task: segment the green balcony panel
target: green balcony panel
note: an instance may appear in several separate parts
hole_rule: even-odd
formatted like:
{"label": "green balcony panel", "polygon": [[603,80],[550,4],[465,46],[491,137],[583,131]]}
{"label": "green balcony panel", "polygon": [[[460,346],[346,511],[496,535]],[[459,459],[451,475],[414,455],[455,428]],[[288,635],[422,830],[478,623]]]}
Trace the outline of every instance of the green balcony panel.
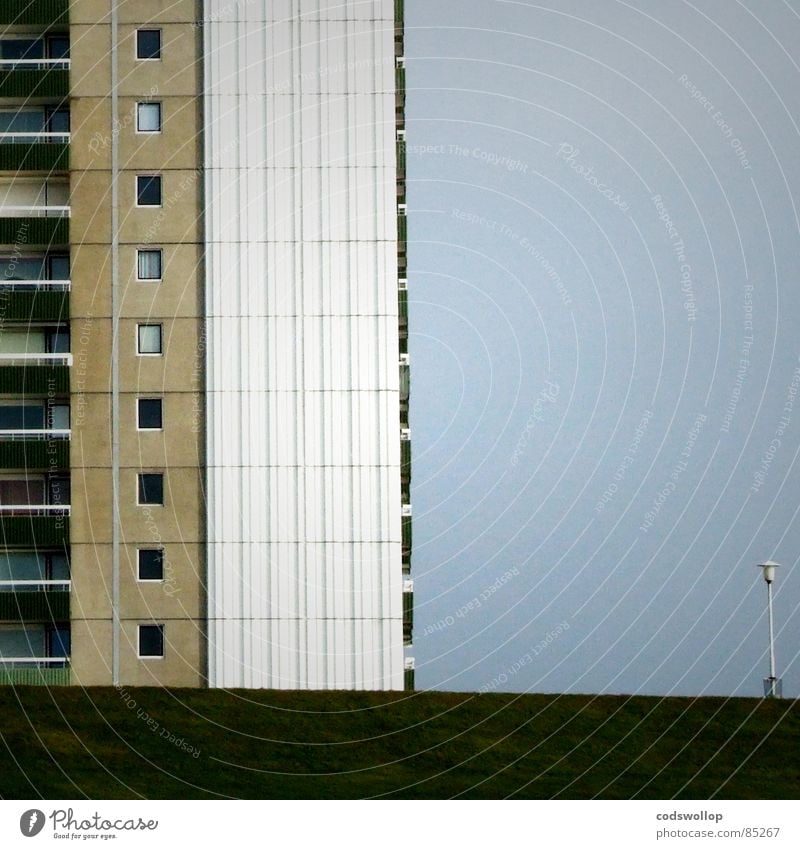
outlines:
{"label": "green balcony panel", "polygon": [[34,440],[0,441],[0,469],[55,471],[60,470],[68,470],[70,466],[70,444],[68,440],[60,439]]}
{"label": "green balcony panel", "polygon": [[0,144],[0,171],[45,171],[49,173],[57,171],[69,171],[69,145],[65,143],[36,143],[25,144]]}
{"label": "green balcony panel", "polygon": [[404,0],[395,0],[394,5],[395,22],[402,24],[404,17]]}
{"label": "green balcony panel", "polygon": [[405,175],[406,169],[406,144],[403,140],[396,143],[396,150],[397,168],[398,176]]}
{"label": "green balcony panel", "polygon": [[66,394],[70,392],[69,371],[69,366],[36,366],[16,365],[14,366],[0,366],[0,394],[47,395],[52,392],[59,394]]}
{"label": "green balcony panel", "polygon": [[48,246],[69,244],[69,218],[63,217],[9,217],[0,219],[0,245],[23,246],[44,245]]}
{"label": "green balcony panel", "polygon": [[65,99],[69,94],[69,71],[64,69],[27,69],[16,68],[0,72],[0,97],[17,98],[26,98],[43,97]]}
{"label": "green balcony panel", "polygon": [[410,367],[405,364],[401,364],[399,368],[399,389],[401,402],[407,402],[410,395]]}
{"label": "green balcony panel", "polygon": [[48,547],[61,549],[69,544],[69,516],[4,516],[0,513],[0,546],[23,546],[27,548]]}
{"label": "green balcony panel", "polygon": [[404,67],[396,67],[395,72],[396,95],[402,100],[405,100],[406,88],[406,72]]}
{"label": "green balcony panel", "polygon": [[404,669],[404,689],[407,691],[413,691],[415,688],[415,671],[412,667],[412,669]]}
{"label": "green balcony panel", "polygon": [[65,291],[32,290],[28,291],[10,291],[0,289],[0,311],[7,321],[65,321],[69,319],[69,293]]}
{"label": "green balcony panel", "polygon": [[408,516],[402,516],[402,545],[403,549],[410,550],[412,546],[412,517]]}
{"label": "green balcony panel", "polygon": [[414,592],[403,592],[403,622],[404,644],[409,646],[412,641],[414,610]]}
{"label": "green balcony panel", "polygon": [[402,244],[404,250],[407,239],[407,216],[400,214],[398,217],[398,241]]}
{"label": "green balcony panel", "polygon": [[400,444],[401,448],[401,478],[404,480],[410,480],[411,474],[411,440],[401,440]]}
{"label": "green balcony panel", "polygon": [[408,290],[398,290],[398,301],[399,319],[401,324],[406,325],[408,322]]}
{"label": "green balcony panel", "polygon": [[69,0],[1,0],[0,5],[0,24],[7,25],[66,25],[69,21]]}
{"label": "green balcony panel", "polygon": [[70,686],[70,670],[68,666],[52,668],[29,668],[7,669],[0,665],[0,685],[41,686]]}
{"label": "green balcony panel", "polygon": [[16,592],[0,592],[0,620],[7,622],[43,622],[54,623],[69,620],[70,616],[69,590],[32,591]]}

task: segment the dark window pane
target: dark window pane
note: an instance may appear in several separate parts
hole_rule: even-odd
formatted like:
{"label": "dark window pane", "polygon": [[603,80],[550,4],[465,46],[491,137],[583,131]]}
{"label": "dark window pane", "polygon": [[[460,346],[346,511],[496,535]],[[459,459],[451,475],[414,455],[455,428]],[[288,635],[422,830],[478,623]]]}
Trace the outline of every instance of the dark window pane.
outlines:
{"label": "dark window pane", "polygon": [[143,473],[138,476],[138,495],[140,504],[148,504],[159,505],[163,504],[163,475],[159,473]]}
{"label": "dark window pane", "polygon": [[141,549],[138,553],[138,580],[163,580],[163,551],[160,549]]}
{"label": "dark window pane", "polygon": [[5,429],[21,430],[28,429],[44,429],[45,423],[44,414],[46,408],[41,404],[27,406],[19,405],[0,405],[0,430]]}
{"label": "dark window pane", "polygon": [[50,570],[49,575],[49,579],[54,580],[70,580],[69,561],[65,554],[54,553],[49,556],[49,566]]}
{"label": "dark window pane", "polygon": [[164,625],[141,625],[139,628],[139,656],[144,657],[163,657],[164,653]]}
{"label": "dark window pane", "polygon": [[161,34],[160,30],[155,30],[139,29],[136,35],[136,47],[138,59],[159,59],[161,55]]}
{"label": "dark window pane", "polygon": [[62,109],[48,109],[45,126],[47,132],[60,133],[64,133],[69,132],[70,125],[69,118],[69,111]]}
{"label": "dark window pane", "polygon": [[52,255],[47,258],[48,274],[50,280],[70,280],[70,275],[69,255]]}
{"label": "dark window pane", "polygon": [[47,58],[56,59],[69,58],[70,52],[70,41],[68,35],[55,35],[47,37]]}
{"label": "dark window pane", "polygon": [[42,258],[33,258],[5,257],[0,260],[0,277],[6,281],[27,280],[36,280],[41,278],[43,263]]}
{"label": "dark window pane", "polygon": [[69,334],[67,330],[48,330],[46,336],[46,347],[48,353],[68,353],[70,349]]}
{"label": "dark window pane", "polygon": [[161,206],[161,176],[137,176],[137,203],[141,206]]}
{"label": "dark window pane", "polygon": [[69,626],[59,626],[48,629],[48,643],[49,657],[68,657],[70,654],[70,631]]}
{"label": "dark window pane", "polygon": [[140,429],[162,429],[162,399],[138,399],[138,425]]}
{"label": "dark window pane", "polygon": [[17,38],[5,39],[0,42],[0,58],[5,59],[33,59],[44,58],[44,41],[41,39]]}
{"label": "dark window pane", "polygon": [[[34,552],[15,552],[10,551],[0,554],[0,581],[22,581],[29,580],[33,581],[47,579],[45,556]],[[2,591],[11,590],[3,586]]]}
{"label": "dark window pane", "polygon": [[26,132],[37,133],[46,129],[45,112],[44,108],[37,108],[33,107],[11,111],[6,109],[0,110],[0,129],[3,132],[17,132],[22,133]]}
{"label": "dark window pane", "polygon": [[66,477],[55,477],[49,479],[48,483],[49,493],[49,503],[53,505],[70,505],[70,479]]}
{"label": "dark window pane", "polygon": [[43,480],[29,479],[31,480],[10,480],[0,481],[0,504],[7,505],[44,505],[45,484]]}

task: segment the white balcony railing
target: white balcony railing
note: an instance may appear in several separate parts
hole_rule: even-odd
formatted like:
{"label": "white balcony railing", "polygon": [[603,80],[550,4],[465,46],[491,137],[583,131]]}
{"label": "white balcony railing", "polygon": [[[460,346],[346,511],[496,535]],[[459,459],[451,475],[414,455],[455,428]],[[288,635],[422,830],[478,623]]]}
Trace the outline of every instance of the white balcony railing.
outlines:
{"label": "white balcony railing", "polygon": [[69,590],[71,585],[71,580],[65,580],[36,579],[38,580],[4,580],[0,581],[0,592],[16,591],[23,588],[32,588],[35,590],[45,589],[44,590],[52,589]]}
{"label": "white balcony railing", "polygon": [[18,505],[0,505],[0,515],[19,516],[70,516],[71,510],[71,505],[51,505],[22,504]]}
{"label": "white balcony railing", "polygon": [[18,429],[0,429],[0,442],[11,441],[28,441],[51,440],[69,440],[71,437],[71,429]]}
{"label": "white balcony railing", "polygon": [[0,132],[0,144],[23,144],[46,143],[69,143],[70,139],[70,132],[46,132],[30,131],[28,132]]}
{"label": "white balcony railing", "polygon": [[71,280],[13,280],[0,277],[0,289],[4,290],[8,289],[17,290],[54,290],[69,291],[71,287]]}
{"label": "white balcony railing", "polygon": [[0,217],[52,217],[59,218],[70,217],[70,205],[10,205],[0,204]]}
{"label": "white balcony railing", "polygon": [[0,667],[8,667],[15,668],[29,666],[43,667],[47,668],[58,667],[64,667],[68,665],[70,661],[70,657],[10,657],[0,656]]}
{"label": "white balcony railing", "polygon": [[70,59],[66,58],[36,58],[32,59],[0,59],[0,72],[11,70],[69,70],[70,66]]}
{"label": "white balcony railing", "polygon": [[73,362],[73,355],[70,353],[33,353],[23,352],[19,353],[11,352],[0,352],[0,365],[14,365],[18,364],[29,365],[61,365],[72,366]]}

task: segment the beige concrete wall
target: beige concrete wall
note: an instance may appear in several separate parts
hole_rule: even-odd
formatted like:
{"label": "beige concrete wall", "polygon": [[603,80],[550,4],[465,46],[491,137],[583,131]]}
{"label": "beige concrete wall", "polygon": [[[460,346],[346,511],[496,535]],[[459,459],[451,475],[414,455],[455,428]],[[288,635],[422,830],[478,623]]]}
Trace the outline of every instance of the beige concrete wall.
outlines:
{"label": "beige concrete wall", "polygon": [[[192,0],[164,4],[155,0],[132,0],[120,4],[118,122],[113,125],[110,92],[110,8],[108,0],[78,0],[71,4],[71,125],[72,349],[76,361],[71,374],[73,435],[72,458],[73,678],[80,684],[111,684],[112,497],[111,408],[111,155],[113,139],[118,143],[119,240],[118,299],[119,317],[120,552],[121,684],[131,685],[201,686],[205,664],[203,572],[204,544],[201,456],[203,440],[198,413],[202,397],[201,292],[201,215],[199,63],[200,31],[193,24],[198,5]],[[153,622],[165,624],[167,648],[163,661],[137,658],[137,625]],[[164,546],[167,567],[164,582],[144,583],[135,577],[138,547]],[[137,474],[145,470],[165,473],[165,505],[145,507],[137,505]],[[136,280],[136,248],[146,245],[163,249],[163,280],[156,283]],[[163,431],[139,432],[136,426],[136,399],[141,395],[163,398]],[[142,209],[135,207],[136,173],[162,173],[162,207]],[[133,39],[137,25],[162,29],[162,60],[136,61]],[[136,349],[136,325],[143,322],[164,324],[164,354],[157,357],[138,356]],[[153,101],[162,103],[162,133],[141,135],[136,129],[136,103]]]}

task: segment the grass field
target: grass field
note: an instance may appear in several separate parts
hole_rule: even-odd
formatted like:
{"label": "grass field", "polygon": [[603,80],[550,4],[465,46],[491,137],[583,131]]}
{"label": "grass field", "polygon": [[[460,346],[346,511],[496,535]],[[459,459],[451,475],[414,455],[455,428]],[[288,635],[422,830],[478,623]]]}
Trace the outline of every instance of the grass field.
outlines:
{"label": "grass field", "polygon": [[800,794],[800,704],[792,701],[708,698],[699,699],[492,694],[296,692],[78,688],[0,687],[3,744],[0,748],[0,797],[5,798],[448,798],[457,796],[471,798],[798,798]]}

